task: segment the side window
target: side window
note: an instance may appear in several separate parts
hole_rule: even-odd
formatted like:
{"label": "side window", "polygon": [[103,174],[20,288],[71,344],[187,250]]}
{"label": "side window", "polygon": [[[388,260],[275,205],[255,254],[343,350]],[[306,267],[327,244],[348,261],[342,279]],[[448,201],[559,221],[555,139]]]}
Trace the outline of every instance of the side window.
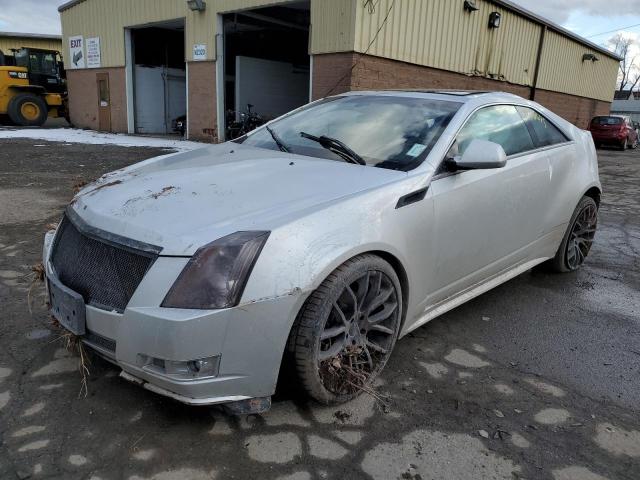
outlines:
{"label": "side window", "polygon": [[448,156],[462,155],[472,140],[477,139],[485,140],[500,144],[508,156],[535,149],[532,138],[524,122],[515,107],[511,105],[498,105],[483,108],[474,113],[460,131]]}
{"label": "side window", "polygon": [[537,147],[542,147],[566,142],[568,139],[559,129],[543,116],[534,110],[526,107],[517,107],[517,108],[533,136]]}
{"label": "side window", "polygon": [[34,73],[41,73],[41,67],[38,61],[38,57],[34,54],[30,54],[29,56],[30,70]]}

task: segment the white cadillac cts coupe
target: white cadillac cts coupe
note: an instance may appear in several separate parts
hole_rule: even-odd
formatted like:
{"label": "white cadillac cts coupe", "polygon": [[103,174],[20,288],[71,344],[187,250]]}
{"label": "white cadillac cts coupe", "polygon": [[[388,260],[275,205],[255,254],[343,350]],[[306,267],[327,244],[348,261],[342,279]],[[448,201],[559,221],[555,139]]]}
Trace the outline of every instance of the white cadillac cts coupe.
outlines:
{"label": "white cadillac cts coupe", "polygon": [[44,253],[51,308],[58,321],[100,354],[123,369],[121,375],[153,391],[190,404],[227,403],[238,412],[267,410],[283,363],[291,367],[305,393],[323,403],[343,402],[355,396],[382,371],[399,336],[544,261],[557,272],[576,270],[585,260],[594,238],[600,194],[596,153],[591,136],[535,103],[504,93],[437,91],[353,92],[321,100],[288,114],[238,140],[189,152],[151,159],[107,175],[81,191],[70,204],[57,230],[46,235]]}

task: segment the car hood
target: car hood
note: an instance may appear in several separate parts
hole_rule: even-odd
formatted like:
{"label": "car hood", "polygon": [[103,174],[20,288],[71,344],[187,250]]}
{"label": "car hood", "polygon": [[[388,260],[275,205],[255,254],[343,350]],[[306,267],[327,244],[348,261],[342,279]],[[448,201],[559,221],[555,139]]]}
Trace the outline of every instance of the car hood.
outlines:
{"label": "car hood", "polygon": [[405,178],[407,173],[291,154],[227,143],[192,151],[155,158],[104,176],[78,193],[69,206],[90,226],[139,241],[162,247],[162,255],[191,255],[201,246],[230,233],[245,230],[270,230],[328,202]]}

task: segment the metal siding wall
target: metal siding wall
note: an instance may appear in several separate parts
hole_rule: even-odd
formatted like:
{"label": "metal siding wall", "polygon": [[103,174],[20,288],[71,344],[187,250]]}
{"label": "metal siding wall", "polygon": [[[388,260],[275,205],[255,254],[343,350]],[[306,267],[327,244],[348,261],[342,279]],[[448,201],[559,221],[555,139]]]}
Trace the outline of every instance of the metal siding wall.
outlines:
{"label": "metal siding wall", "polygon": [[[370,14],[364,0],[311,0],[311,29],[310,50],[311,54],[354,51],[460,73],[487,77],[527,86],[532,85],[541,26],[527,19],[495,5],[488,0],[477,0],[479,11],[469,14],[462,9],[462,2],[447,0],[396,0],[387,22],[374,43],[368,47],[394,0],[374,0],[375,12]],[[185,17],[185,57],[190,60],[193,43],[207,44],[208,59],[215,59],[216,14],[285,3],[281,0],[210,0],[204,13],[190,12],[184,0],[87,0],[61,13],[63,32],[63,55],[67,55],[68,36],[101,37],[102,67],[124,66],[125,60],[123,28]],[[552,31],[548,31],[542,59],[538,88],[611,101],[617,74],[617,61],[597,52],[600,62],[581,62],[582,55],[591,49]],[[494,11],[502,13],[502,25],[497,29],[487,28],[489,14]]]}
{"label": "metal siding wall", "polygon": [[[358,52],[465,74],[487,77],[527,86],[532,86],[539,40],[543,27],[528,19],[485,0],[476,1],[479,11],[472,13],[463,11],[463,1],[441,0],[394,0],[381,0],[376,3],[375,12],[371,15],[363,2],[357,2],[354,49]],[[600,53],[596,54],[601,61],[582,65],[582,53],[591,52],[589,48],[550,30],[547,35],[538,84],[538,88],[608,101],[612,99],[617,72],[617,61]],[[503,16],[499,29],[488,29],[489,14],[495,11]],[[376,41],[368,47],[393,4],[387,23],[381,30]]]}
{"label": "metal siding wall", "polygon": [[[598,99],[609,102],[613,100],[619,65],[617,61],[557,33],[553,32],[548,32],[545,39],[538,88]],[[595,62],[587,61],[582,63],[582,56],[586,53],[594,53],[600,61]]]}
{"label": "metal siding wall", "polygon": [[359,0],[311,0],[311,17],[310,54],[343,52],[354,50],[354,28],[356,21],[356,10]]}
{"label": "metal siding wall", "polygon": [[82,34],[86,38],[95,36],[100,37],[102,67],[125,66],[124,27],[139,25],[186,17],[188,9],[186,3],[173,0],[112,0],[108,1],[94,0],[88,0],[61,12],[64,51],[68,56],[68,37]]}
{"label": "metal siding wall", "polygon": [[[213,60],[215,55],[216,15],[222,13],[288,3],[294,0],[210,0],[205,11],[201,13],[190,11],[184,0],[87,0],[61,13],[63,36],[63,53],[67,52],[68,38],[75,35],[87,37],[98,36],[101,40],[102,67],[120,67],[125,65],[124,27],[131,27],[181,18],[185,18],[185,58],[191,61],[193,44],[206,44],[208,59]],[[311,0],[311,12],[312,32],[311,49],[312,53],[322,53],[353,50],[353,26],[355,22],[355,12],[357,0]]]}
{"label": "metal siding wall", "polygon": [[[502,79],[516,84],[531,85],[539,36],[541,27],[517,15],[484,1],[477,2],[480,10],[474,13],[468,13],[463,10],[462,3],[449,0],[396,0],[386,24],[382,29],[376,41],[372,44],[367,53],[374,55],[471,75],[478,75]],[[364,5],[359,5],[356,12],[355,51],[365,53],[390,8],[394,0],[380,0],[376,5],[375,13],[370,14]],[[502,24],[500,28],[491,30],[487,27],[489,14],[494,11],[501,12]]]}
{"label": "metal siding wall", "polygon": [[41,39],[37,38],[21,37],[4,37],[0,36],[0,49],[6,54],[11,54],[11,49],[17,49],[21,47],[28,47],[62,51],[62,41],[60,40]]}

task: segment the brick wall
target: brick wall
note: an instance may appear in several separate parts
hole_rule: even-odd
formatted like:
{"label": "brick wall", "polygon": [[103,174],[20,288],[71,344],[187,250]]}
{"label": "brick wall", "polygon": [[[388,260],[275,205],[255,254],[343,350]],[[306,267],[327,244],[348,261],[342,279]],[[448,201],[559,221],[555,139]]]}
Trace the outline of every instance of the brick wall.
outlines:
{"label": "brick wall", "polygon": [[346,92],[354,89],[352,85],[353,77],[351,68],[356,60],[358,54],[350,53],[337,53],[331,54],[313,55],[313,62],[312,95],[314,100],[328,96]]}
{"label": "brick wall", "polygon": [[[313,59],[313,83],[312,92],[315,99],[352,90],[398,89],[406,88],[482,90],[495,90],[509,92],[526,98],[530,97],[531,91],[530,87],[479,77],[474,77],[461,74],[358,53],[349,52],[331,54],[315,55]],[[582,128],[586,128],[591,118],[596,115],[609,114],[610,103],[592,99],[537,89],[535,100],[569,121]]]}
{"label": "brick wall", "polygon": [[581,128],[586,129],[594,116],[601,115],[608,115],[610,112],[611,103],[603,101],[543,90],[537,90],[535,101],[541,104],[572,123]]}
{"label": "brick wall", "polygon": [[74,126],[82,128],[99,129],[98,111],[99,103],[97,80],[96,75],[100,73],[108,73],[109,81],[111,116],[111,131],[116,132],[127,132],[126,92],[125,67],[118,68],[85,69],[79,70],[67,70],[67,78],[69,94],[69,109],[71,120]]}
{"label": "brick wall", "polygon": [[188,117],[188,133],[189,139],[210,142],[218,142],[217,128],[216,83],[216,63],[211,61],[188,62],[188,106],[189,110]]}

